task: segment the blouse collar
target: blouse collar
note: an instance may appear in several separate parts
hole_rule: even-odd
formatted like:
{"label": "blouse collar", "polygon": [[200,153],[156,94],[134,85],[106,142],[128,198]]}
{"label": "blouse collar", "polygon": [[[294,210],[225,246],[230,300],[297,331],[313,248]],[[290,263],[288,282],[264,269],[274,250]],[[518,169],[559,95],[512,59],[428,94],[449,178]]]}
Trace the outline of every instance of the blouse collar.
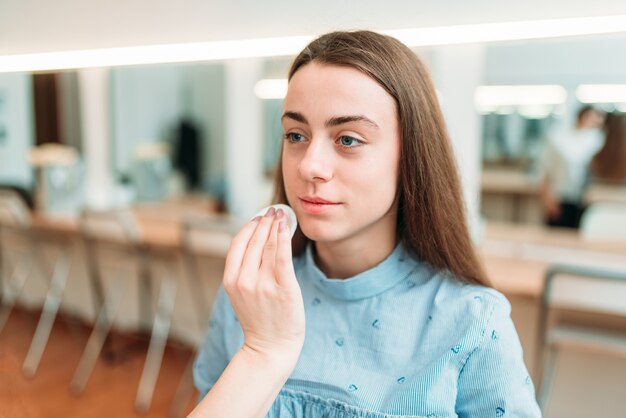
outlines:
{"label": "blouse collar", "polygon": [[313,254],[313,243],[309,243],[305,251],[305,267],[316,286],[330,296],[344,300],[357,300],[371,297],[381,293],[391,288],[408,277],[418,264],[401,243],[397,245],[391,254],[379,264],[352,277],[344,279],[328,278],[316,265]]}

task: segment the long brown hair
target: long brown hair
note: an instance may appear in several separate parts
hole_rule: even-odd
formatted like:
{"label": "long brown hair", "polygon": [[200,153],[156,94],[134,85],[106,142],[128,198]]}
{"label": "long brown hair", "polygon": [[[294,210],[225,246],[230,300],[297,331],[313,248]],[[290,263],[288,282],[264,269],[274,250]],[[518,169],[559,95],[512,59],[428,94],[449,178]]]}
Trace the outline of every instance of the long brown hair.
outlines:
{"label": "long brown hair", "polygon": [[607,114],[605,125],[605,143],[598,153],[594,157],[591,163],[590,170],[592,175],[601,181],[621,183],[626,182],[626,114],[616,114]]}
{"label": "long brown hair", "polygon": [[[472,245],[466,220],[464,203],[459,179],[451,145],[433,84],[426,68],[412,50],[394,38],[369,31],[327,33],[311,42],[295,59],[289,72],[289,81],[301,67],[311,62],[357,69],[377,82],[395,99],[401,130],[401,141],[400,172],[398,182],[398,212],[397,233],[401,242],[420,259],[439,269],[448,271],[462,281],[490,285]],[[287,203],[283,179],[281,155],[278,165],[275,186],[274,203]],[[293,241],[293,255],[301,254],[309,240],[299,229]]]}

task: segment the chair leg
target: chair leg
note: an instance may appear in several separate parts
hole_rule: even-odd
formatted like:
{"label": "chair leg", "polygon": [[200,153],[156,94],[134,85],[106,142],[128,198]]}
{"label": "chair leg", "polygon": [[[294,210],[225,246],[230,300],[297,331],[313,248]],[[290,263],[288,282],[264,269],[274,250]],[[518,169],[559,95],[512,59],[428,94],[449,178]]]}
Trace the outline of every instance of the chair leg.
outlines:
{"label": "chair leg", "polygon": [[172,317],[177,287],[177,282],[175,277],[169,274],[165,274],[161,282],[158,304],[152,330],[151,338],[145,363],[141,378],[135,403],[136,409],[141,412],[145,412],[149,409],[161,365],[164,350],[168,335]]}
{"label": "chair leg", "polygon": [[23,366],[23,372],[28,377],[32,377],[36,372],[49,337],[52,326],[56,317],[70,269],[70,255],[66,249],[61,249],[61,254],[58,259],[54,270],[49,289],[47,293],[42,313],[34,336]]}
{"label": "chair leg", "polygon": [[35,262],[39,275],[40,279],[44,285],[48,284],[48,281],[51,274],[50,272],[52,266],[47,263],[45,255],[38,244],[33,240],[32,246],[33,252],[35,258]]}
{"label": "chair leg", "polygon": [[94,328],[91,333],[78,365],[71,382],[71,388],[74,393],[79,394],[84,390],[88,379],[102,350],[104,343],[111,328],[126,290],[129,280],[120,273],[114,282],[109,296],[101,307]]}
{"label": "chair leg", "polygon": [[0,228],[0,298],[4,297],[4,281],[6,280],[5,276],[6,270],[6,250],[3,244],[4,241],[2,228]]}
{"label": "chair leg", "polygon": [[101,274],[98,268],[97,259],[93,245],[89,240],[85,240],[84,243],[85,259],[92,297],[93,298],[95,315],[97,318],[104,304],[104,293]]}
{"label": "chair leg", "polygon": [[187,262],[183,265],[190,271],[185,272],[184,276],[186,276],[191,292],[191,296],[194,306],[199,329],[204,333],[206,331],[209,315],[206,304],[205,290],[202,285],[200,269],[191,255],[185,255],[187,256],[182,260]]}
{"label": "chair leg", "polygon": [[[199,328],[205,332],[206,324],[209,316],[205,304],[204,289],[200,280],[200,273],[198,268],[191,256],[187,255],[182,261],[186,262],[182,265],[190,271],[185,271],[191,293]],[[168,418],[179,418],[183,416],[185,407],[190,396],[193,392],[194,386],[192,382],[193,378],[193,367],[195,359],[195,353],[191,357],[182,376],[171,404],[170,410],[168,414]]]}
{"label": "chair leg", "polygon": [[[0,333],[1,333],[17,300],[21,294],[25,284],[30,277],[32,270],[33,261],[31,255],[21,254],[8,279],[6,287],[2,295],[2,300],[0,304]],[[20,270],[25,270],[24,272]]]}
{"label": "chair leg", "polygon": [[558,350],[556,346],[551,345],[548,349],[547,357],[545,363],[543,377],[540,382],[538,403],[544,414],[545,414],[553,384],[557,364]]}
{"label": "chair leg", "polygon": [[150,270],[150,266],[148,256],[145,252],[140,252],[139,255],[138,277],[139,281],[139,329],[142,331],[146,331],[152,327],[152,310],[153,309],[152,302],[153,290],[152,286],[153,278]]}
{"label": "chair leg", "polygon": [[168,418],[183,418],[184,410],[190,397],[194,390],[194,386],[192,382],[193,378],[193,368],[195,357],[195,352],[191,357],[187,365],[179,383],[168,414]]}

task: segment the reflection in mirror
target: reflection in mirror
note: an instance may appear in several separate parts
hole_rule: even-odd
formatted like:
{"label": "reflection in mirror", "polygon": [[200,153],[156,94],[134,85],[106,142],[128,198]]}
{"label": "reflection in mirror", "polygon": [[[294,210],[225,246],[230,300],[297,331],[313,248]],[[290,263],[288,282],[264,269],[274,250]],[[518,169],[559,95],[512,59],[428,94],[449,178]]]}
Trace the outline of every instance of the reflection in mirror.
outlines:
{"label": "reflection in mirror", "polygon": [[224,196],[224,119],[224,68],[221,62],[183,65],[158,65],[115,68],[111,70],[112,146],[112,164],[118,190],[128,199],[157,200],[169,194],[178,194],[189,191],[196,191],[210,193],[220,200]]}
{"label": "reflection in mirror", "polygon": [[[487,47],[484,78],[484,85],[477,89],[475,98],[477,111],[482,115],[482,157],[483,163],[481,213],[488,220],[541,224],[548,221],[551,203],[568,200],[557,192],[550,192],[542,162],[547,159],[551,143],[562,141],[567,157],[559,157],[561,161],[548,163],[555,171],[560,164],[564,173],[576,171],[576,192],[571,198],[579,209],[578,217],[582,216],[585,206],[593,203],[598,185],[589,181],[588,166],[603,141],[604,132],[600,126],[588,128],[599,140],[589,147],[571,137],[576,130],[578,111],[584,106],[591,106],[603,113],[626,111],[626,35],[606,35],[492,44]],[[622,186],[603,193],[601,199],[625,200],[626,193]],[[545,193],[552,193],[554,202]],[[558,174],[565,178],[573,174]]]}
{"label": "reflection in mirror", "polygon": [[13,74],[2,74],[0,78],[0,161],[0,187],[17,190],[25,199],[30,206],[36,206],[53,214],[76,213],[84,204],[84,167],[80,154],[83,148],[81,138],[81,122],[79,104],[79,83],[76,71],[64,71],[55,73]]}
{"label": "reflection in mirror", "polygon": [[483,116],[482,152],[483,160],[486,165],[505,165],[518,166],[525,169],[530,169],[533,162],[538,158],[544,141],[550,128],[564,112],[564,106],[567,94],[564,88],[558,85],[539,85],[535,86],[480,86],[476,92],[476,103],[478,110]]}

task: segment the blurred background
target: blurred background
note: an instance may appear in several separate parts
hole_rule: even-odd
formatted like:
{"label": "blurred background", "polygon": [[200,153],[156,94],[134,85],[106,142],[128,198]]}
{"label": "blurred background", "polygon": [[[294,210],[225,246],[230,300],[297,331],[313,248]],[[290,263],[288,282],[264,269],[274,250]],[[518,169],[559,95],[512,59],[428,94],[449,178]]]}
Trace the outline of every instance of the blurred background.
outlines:
{"label": "blurred background", "polygon": [[474,241],[494,286],[509,298],[526,360],[546,417],[625,416],[626,358],[626,8],[623,2],[527,2],[505,6],[495,2],[394,2],[384,7],[377,2],[193,2],[110,2],[98,4],[65,0],[48,4],[31,0],[0,4],[0,380],[0,417],[98,416],[185,416],[197,400],[190,373],[190,363],[205,334],[213,296],[219,285],[228,243],[241,224],[270,202],[273,178],[281,142],[280,116],[289,65],[294,56],[313,36],[335,29],[363,28],[386,31],[409,45],[430,68],[456,152]]}

